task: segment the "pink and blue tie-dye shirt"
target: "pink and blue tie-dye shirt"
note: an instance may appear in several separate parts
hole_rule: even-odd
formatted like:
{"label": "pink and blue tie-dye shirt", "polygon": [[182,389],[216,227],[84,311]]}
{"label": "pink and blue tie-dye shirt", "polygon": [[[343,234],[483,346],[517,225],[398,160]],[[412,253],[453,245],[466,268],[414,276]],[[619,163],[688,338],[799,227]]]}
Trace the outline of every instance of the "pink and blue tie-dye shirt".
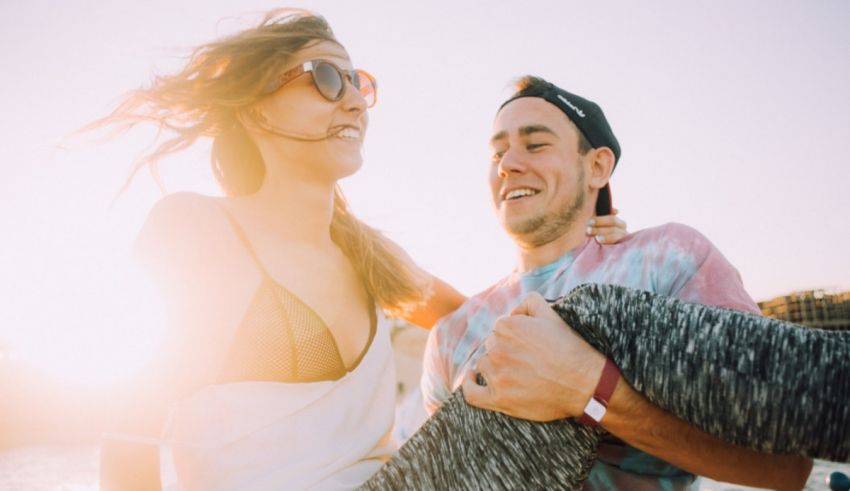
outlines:
{"label": "pink and blue tie-dye shirt", "polygon": [[[758,313],[758,307],[744,289],[738,272],[704,236],[692,228],[678,224],[668,224],[632,234],[616,244],[603,246],[589,239],[554,262],[535,270],[521,273],[514,272],[483,292],[471,298],[452,314],[442,319],[431,332],[427,342],[421,386],[425,405],[429,413],[433,413],[462,382],[467,371],[473,370],[496,318],[507,314],[532,290],[551,300],[564,295],[576,286],[586,283],[616,284],[672,296],[689,302],[720,306]],[[693,480],[693,476],[665,462],[626,445],[612,437],[605,440],[599,450],[599,459],[592,469],[585,489],[687,489]]]}

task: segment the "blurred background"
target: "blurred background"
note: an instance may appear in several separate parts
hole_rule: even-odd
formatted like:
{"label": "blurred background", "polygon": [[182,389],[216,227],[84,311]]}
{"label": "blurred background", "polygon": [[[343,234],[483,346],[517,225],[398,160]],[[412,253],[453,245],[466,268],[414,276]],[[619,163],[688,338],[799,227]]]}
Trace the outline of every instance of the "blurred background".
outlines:
{"label": "blurred background", "polygon": [[[766,301],[804,290],[830,295],[850,290],[849,162],[843,147],[850,139],[850,3],[838,0],[805,1],[621,2],[528,1],[336,2],[328,0],[297,3],[326,17],[356,64],[379,78],[379,103],[371,112],[364,169],[342,183],[356,213],[401,244],[420,264],[469,295],[478,292],[512,270],[515,251],[492,214],[486,179],[489,163],[487,142],[496,108],[511,91],[510,81],[529,72],[600,103],[624,149],[612,182],[614,201],[632,231],[673,221],[689,224],[709,237],[741,272],[746,288],[756,300]],[[155,351],[164,327],[156,299],[131,261],[132,242],[151,206],[162,194],[145,170],[116,198],[134,162],[149,147],[154,132],[143,128],[104,142],[91,135],[68,138],[71,132],[111,111],[125,93],[179,67],[191,47],[255,24],[263,12],[283,5],[262,0],[37,1],[0,3],[2,138],[4,178],[0,180],[0,482],[11,489],[54,485],[27,481],[26,465],[44,480],[44,463],[59,471],[58,484],[91,484],[96,438],[127,395],[125,389]],[[161,170],[168,191],[219,192],[209,173],[208,142],[163,162]],[[416,350],[403,363],[416,367]]]}

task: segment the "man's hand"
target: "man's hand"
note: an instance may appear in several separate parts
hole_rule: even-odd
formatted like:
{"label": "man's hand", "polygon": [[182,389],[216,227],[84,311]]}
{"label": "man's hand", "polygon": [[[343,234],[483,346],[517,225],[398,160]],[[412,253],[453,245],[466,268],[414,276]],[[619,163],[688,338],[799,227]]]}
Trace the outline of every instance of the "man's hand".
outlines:
{"label": "man's hand", "polygon": [[[466,401],[471,405],[504,413],[516,417],[536,421],[548,421],[581,415],[597,384],[606,359],[578,335],[553,311],[543,297],[536,293],[531,293],[508,316],[497,319],[492,333],[485,341],[486,353],[478,360],[477,373],[469,373],[462,385]],[[478,373],[487,384],[483,386],[477,383]]]}

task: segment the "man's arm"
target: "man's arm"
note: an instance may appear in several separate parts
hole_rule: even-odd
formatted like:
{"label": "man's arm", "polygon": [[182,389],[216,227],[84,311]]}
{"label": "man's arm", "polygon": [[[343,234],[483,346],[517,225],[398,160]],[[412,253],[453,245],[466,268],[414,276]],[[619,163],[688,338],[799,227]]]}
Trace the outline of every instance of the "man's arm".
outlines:
{"label": "man's arm", "polygon": [[[605,358],[565,324],[540,295],[532,293],[509,316],[499,319],[486,343],[487,352],[479,361],[478,370],[487,382],[486,386],[477,386],[474,374],[468,375],[463,385],[465,399],[472,405],[505,413],[520,418],[541,421],[580,416],[600,377]],[[620,379],[602,422],[603,427],[629,444],[691,472],[719,480],[775,489],[802,489],[811,468],[810,459],[761,453],[735,446],[703,432],[651,403]]]}
{"label": "man's arm", "polygon": [[635,447],[692,473],[705,476],[715,480],[778,490],[802,490],[812,469],[812,460],[798,456],[768,454],[733,445],[702,431],[653,404],[621,379],[618,383],[607,410],[600,424],[611,433]]}

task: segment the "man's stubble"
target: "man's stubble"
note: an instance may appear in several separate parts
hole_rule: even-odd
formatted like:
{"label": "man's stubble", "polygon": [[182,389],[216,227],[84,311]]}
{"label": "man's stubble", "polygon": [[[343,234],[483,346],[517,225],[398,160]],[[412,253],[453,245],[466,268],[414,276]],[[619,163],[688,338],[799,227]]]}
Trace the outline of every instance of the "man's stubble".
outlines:
{"label": "man's stubble", "polygon": [[508,225],[508,232],[527,247],[539,247],[555,240],[568,232],[574,223],[585,202],[585,174],[583,166],[579,166],[579,173],[576,186],[575,199],[556,212],[543,212],[520,223],[513,225]]}

